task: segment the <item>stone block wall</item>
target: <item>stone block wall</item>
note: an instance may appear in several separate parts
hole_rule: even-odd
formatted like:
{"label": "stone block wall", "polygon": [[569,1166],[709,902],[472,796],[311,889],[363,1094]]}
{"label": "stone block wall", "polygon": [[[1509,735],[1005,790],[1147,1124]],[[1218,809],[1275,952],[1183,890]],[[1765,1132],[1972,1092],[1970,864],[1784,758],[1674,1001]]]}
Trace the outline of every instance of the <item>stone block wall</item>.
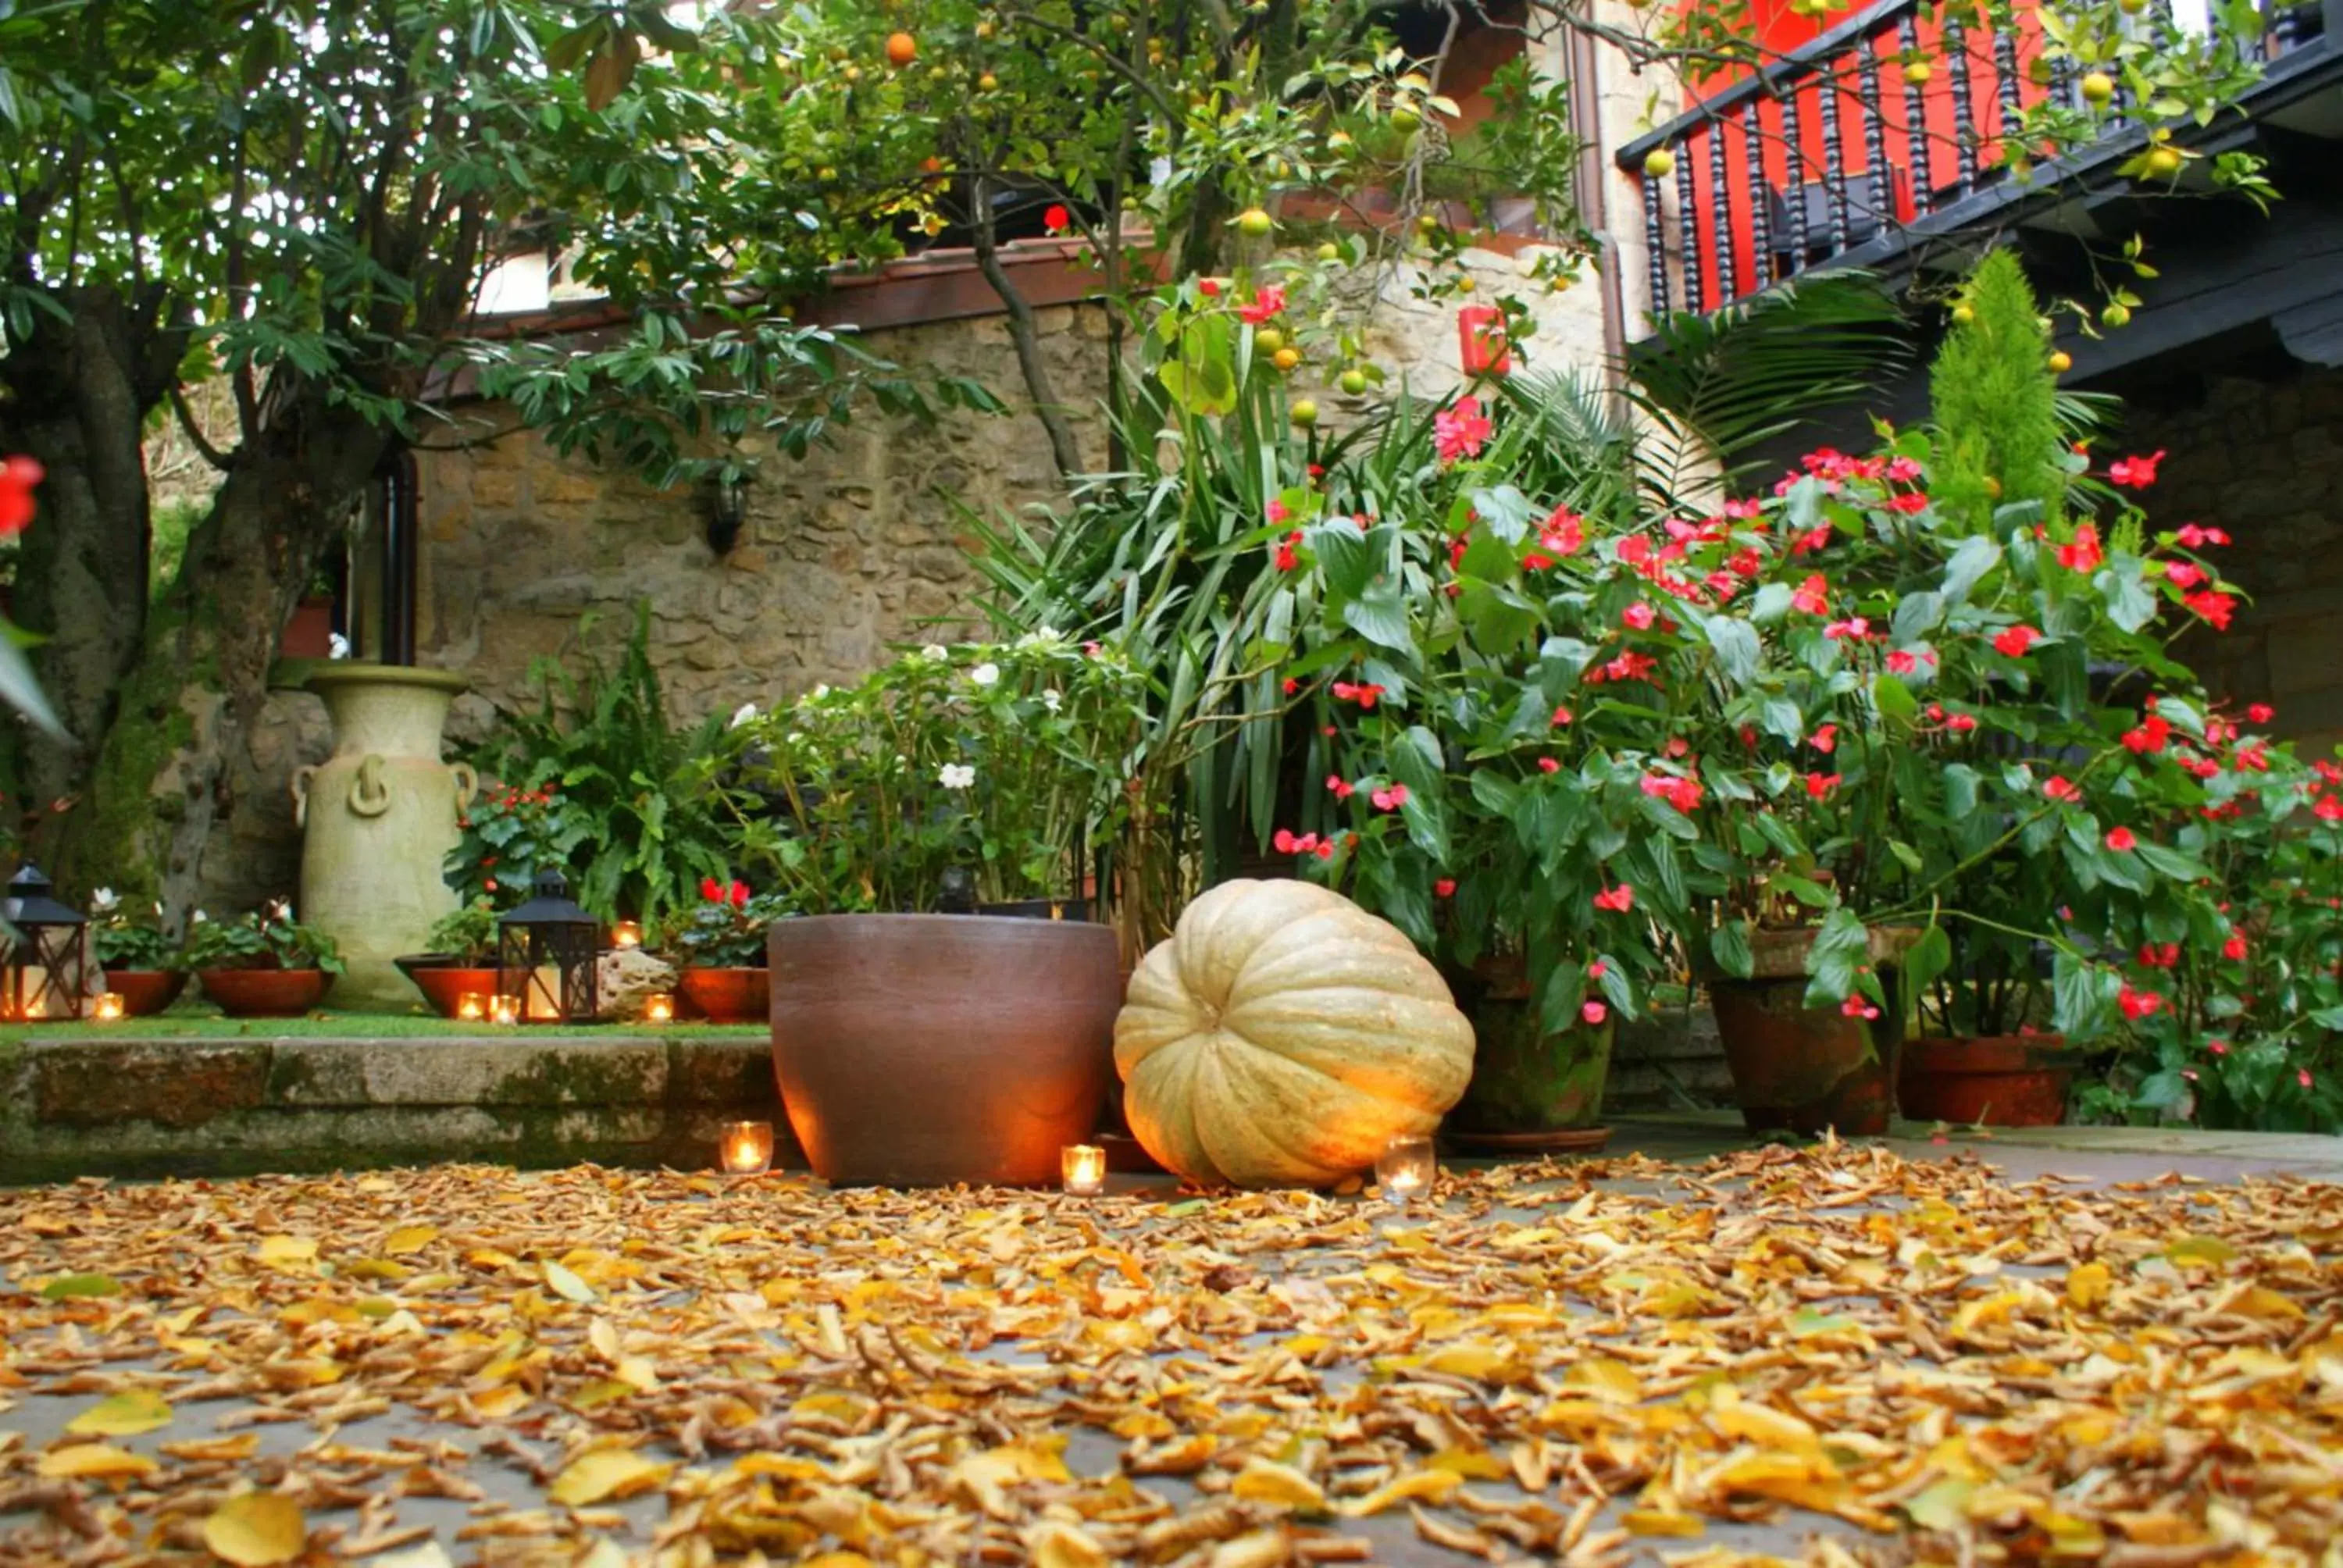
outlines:
{"label": "stone block wall", "polygon": [[2277,709],[2276,731],[2297,739],[2304,755],[2322,755],[2343,739],[2343,369],[2309,367],[2274,380],[2220,376],[2205,382],[2200,395],[2160,407],[2134,404],[2119,440],[2123,452],[2167,451],[2157,484],[2144,498],[2153,528],[2168,528],[2191,521],[2227,530],[2234,543],[2207,552],[2251,597],[2225,635],[2195,634],[2180,646],[2213,688],[2240,702],[2267,701]]}

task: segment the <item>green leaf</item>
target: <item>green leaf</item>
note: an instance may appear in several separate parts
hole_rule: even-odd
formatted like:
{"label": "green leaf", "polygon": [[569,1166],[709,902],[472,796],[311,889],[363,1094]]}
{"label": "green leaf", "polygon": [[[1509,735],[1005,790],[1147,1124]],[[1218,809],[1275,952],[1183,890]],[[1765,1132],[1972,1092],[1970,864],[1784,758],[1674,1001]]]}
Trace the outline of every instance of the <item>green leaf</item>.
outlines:
{"label": "green leaf", "polygon": [[1953,950],[1948,932],[1942,925],[1933,926],[1907,950],[1903,959],[1904,991],[1908,1001],[1915,1005],[1935,981],[1952,966]]}
{"label": "green leaf", "polygon": [[1702,626],[1726,677],[1737,685],[1747,687],[1756,677],[1760,656],[1760,642],[1757,631],[1749,623],[1721,614],[1708,618]]}
{"label": "green leaf", "polygon": [[42,1288],[40,1293],[44,1300],[55,1301],[85,1298],[112,1297],[123,1294],[125,1288],[118,1281],[107,1275],[97,1273],[83,1273],[62,1276],[50,1282]]}
{"label": "green leaf", "polygon": [[1747,979],[1754,971],[1754,956],[1751,949],[1747,921],[1734,919],[1722,923],[1712,931],[1709,940],[1711,955],[1722,971],[1732,978]]}
{"label": "green leaf", "polygon": [[1983,536],[1973,536],[1961,542],[1946,566],[1942,598],[1949,605],[1956,606],[1965,603],[1977,584],[2002,559],[2002,547],[1992,538]]}
{"label": "green leaf", "polygon": [[1373,642],[1397,651],[1412,652],[1413,648],[1405,606],[1396,585],[1386,581],[1374,584],[1363,593],[1343,604],[1342,618],[1345,623]]}

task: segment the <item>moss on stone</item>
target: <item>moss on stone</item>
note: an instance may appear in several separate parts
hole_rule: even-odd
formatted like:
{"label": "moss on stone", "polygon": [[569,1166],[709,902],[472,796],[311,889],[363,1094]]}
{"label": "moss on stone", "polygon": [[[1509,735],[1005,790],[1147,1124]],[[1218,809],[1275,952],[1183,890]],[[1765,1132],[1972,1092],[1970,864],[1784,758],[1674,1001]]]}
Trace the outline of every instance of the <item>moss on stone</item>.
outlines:
{"label": "moss on stone", "polygon": [[535,1053],[527,1068],[498,1081],[481,1109],[503,1125],[510,1125],[545,1109],[586,1106],[648,1106],[663,1101],[659,1081],[662,1059],[630,1050],[596,1051],[547,1050]]}

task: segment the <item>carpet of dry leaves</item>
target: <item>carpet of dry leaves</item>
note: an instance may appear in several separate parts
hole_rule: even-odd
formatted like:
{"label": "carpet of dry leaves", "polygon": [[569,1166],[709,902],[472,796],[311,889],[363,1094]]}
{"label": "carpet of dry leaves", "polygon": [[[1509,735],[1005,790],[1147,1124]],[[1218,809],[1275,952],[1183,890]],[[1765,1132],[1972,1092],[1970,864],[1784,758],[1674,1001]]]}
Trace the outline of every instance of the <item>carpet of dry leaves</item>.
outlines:
{"label": "carpet of dry leaves", "polygon": [[[2046,1561],[2128,1568],[2343,1560],[2343,1317],[2336,1260],[2343,1188],[2298,1182],[2082,1191],[2057,1179],[2010,1183],[1968,1158],[1911,1163],[1872,1147],[1755,1150],[1688,1169],[1629,1159],[1447,1175],[1431,1210],[1295,1193],[1069,1199],[1035,1193],[830,1191],[807,1180],[457,1167],[358,1177],[59,1188],[0,1195],[0,1563],[961,1563],[1272,1564],[1463,1553],[1604,1567],[1655,1554],[1707,1568],[1740,1558],[1721,1522],[1778,1518],[1821,1560]],[[63,1394],[86,1402],[59,1437],[33,1442],[7,1410]],[[431,1496],[469,1504],[460,1530],[401,1523],[401,1502]],[[345,1433],[400,1406],[429,1434],[367,1447]]]}

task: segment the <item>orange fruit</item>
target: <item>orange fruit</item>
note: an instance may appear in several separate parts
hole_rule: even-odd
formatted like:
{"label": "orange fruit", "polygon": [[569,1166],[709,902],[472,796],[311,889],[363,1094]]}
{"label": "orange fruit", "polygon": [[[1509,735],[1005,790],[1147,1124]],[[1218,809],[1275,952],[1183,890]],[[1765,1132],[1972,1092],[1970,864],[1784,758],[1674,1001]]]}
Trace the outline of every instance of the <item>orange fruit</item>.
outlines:
{"label": "orange fruit", "polygon": [[917,44],[913,35],[906,32],[899,31],[890,35],[886,41],[885,47],[886,57],[890,65],[900,68],[910,65],[917,56]]}

